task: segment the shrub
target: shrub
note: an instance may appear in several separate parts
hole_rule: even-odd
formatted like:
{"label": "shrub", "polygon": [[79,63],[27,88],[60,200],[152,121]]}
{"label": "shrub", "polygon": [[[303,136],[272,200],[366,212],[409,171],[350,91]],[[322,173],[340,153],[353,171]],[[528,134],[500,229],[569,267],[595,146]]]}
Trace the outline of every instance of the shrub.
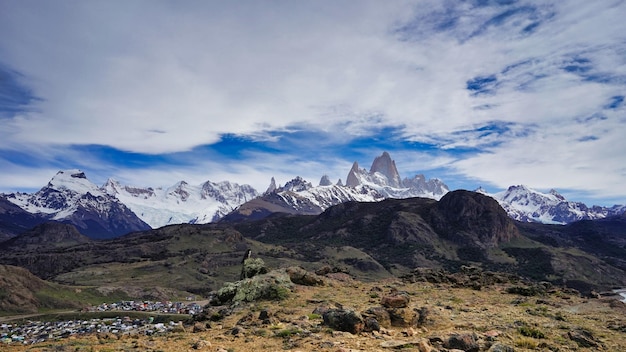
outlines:
{"label": "shrub", "polygon": [[523,336],[541,339],[545,338],[545,334],[541,331],[533,327],[525,326],[521,326],[518,330]]}

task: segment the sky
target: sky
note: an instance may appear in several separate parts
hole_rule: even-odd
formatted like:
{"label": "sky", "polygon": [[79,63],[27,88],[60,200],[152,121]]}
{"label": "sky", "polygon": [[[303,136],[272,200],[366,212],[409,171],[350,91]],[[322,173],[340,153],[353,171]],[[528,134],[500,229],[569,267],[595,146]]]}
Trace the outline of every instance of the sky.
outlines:
{"label": "sky", "polygon": [[285,1],[37,0],[0,0],[0,192],[32,192],[44,186],[59,170],[79,168],[97,185],[111,178],[132,186],[170,186],[181,180],[194,184],[227,180],[265,190],[273,176],[280,185],[299,175],[316,185],[323,174],[344,181],[354,161],[368,170],[374,158],[386,151],[392,155],[402,178],[424,173],[427,178],[439,178],[452,189],[476,189],[480,186],[493,193],[519,183],[544,192],[554,188],[568,199],[598,205],[626,204],[626,3],[622,0],[566,0],[544,1],[502,0],[357,0]]}

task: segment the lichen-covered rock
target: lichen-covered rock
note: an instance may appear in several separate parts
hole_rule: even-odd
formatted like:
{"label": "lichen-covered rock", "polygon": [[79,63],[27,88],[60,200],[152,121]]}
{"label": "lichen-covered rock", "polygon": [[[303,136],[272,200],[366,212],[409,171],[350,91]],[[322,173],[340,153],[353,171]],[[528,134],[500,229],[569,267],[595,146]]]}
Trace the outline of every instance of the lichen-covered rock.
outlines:
{"label": "lichen-covered rock", "polygon": [[226,283],[216,294],[210,304],[217,305],[238,302],[251,302],[259,300],[281,300],[288,297],[294,284],[291,282],[288,274],[283,270],[276,270],[265,274],[257,275],[251,278],[238,281],[234,283]]}
{"label": "lichen-covered rock", "polygon": [[328,326],[333,329],[341,331],[349,332],[353,334],[357,334],[364,330],[365,325],[364,321],[362,317],[359,313],[352,310],[346,309],[330,309],[323,314],[323,318],[324,324]]}
{"label": "lichen-covered rock", "polygon": [[242,280],[247,278],[251,278],[255,276],[265,274],[269,271],[263,260],[260,258],[248,258],[244,260],[240,279]]}

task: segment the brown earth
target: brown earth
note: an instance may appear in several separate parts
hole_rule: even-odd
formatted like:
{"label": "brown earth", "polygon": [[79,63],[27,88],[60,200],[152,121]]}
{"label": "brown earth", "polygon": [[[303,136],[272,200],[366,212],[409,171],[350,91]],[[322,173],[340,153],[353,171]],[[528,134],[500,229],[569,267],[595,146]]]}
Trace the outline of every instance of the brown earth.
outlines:
{"label": "brown earth", "polygon": [[[478,290],[464,287],[424,282],[405,282],[395,279],[373,283],[328,280],[328,284],[316,287],[296,285],[292,293],[283,301],[263,301],[237,305],[227,317],[217,321],[208,320],[181,327],[178,331],[159,336],[139,336],[89,335],[30,346],[0,345],[1,351],[237,351],[448,351],[462,345],[466,351],[529,351],[533,350],[554,351],[626,351],[626,304],[609,298],[583,298],[571,290],[552,289],[543,294],[528,296],[508,293],[514,285],[510,283],[496,284]],[[396,320],[396,326],[382,327],[380,331],[352,333],[334,330],[322,323],[321,312],[330,308],[351,309],[361,313],[369,309],[403,310],[406,326]],[[383,308],[381,303],[395,301],[392,308]],[[394,295],[404,297],[401,302],[388,297]],[[516,290],[522,293],[537,293]]]}

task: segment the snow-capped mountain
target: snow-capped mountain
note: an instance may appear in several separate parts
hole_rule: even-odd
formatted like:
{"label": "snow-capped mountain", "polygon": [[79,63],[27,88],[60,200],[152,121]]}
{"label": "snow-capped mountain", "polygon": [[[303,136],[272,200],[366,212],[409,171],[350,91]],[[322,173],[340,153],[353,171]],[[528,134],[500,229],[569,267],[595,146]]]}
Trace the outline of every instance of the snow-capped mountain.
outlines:
{"label": "snow-capped mountain", "polygon": [[64,170],[58,172],[45,187],[34,193],[13,193],[4,195],[4,198],[28,212],[42,216],[49,220],[70,223],[74,225],[83,233],[93,238],[106,238],[115,237],[129,232],[150,229],[148,225],[139,219],[135,214],[116,198],[109,195],[88,180],[83,172],[79,170]]}
{"label": "snow-capped mountain", "polygon": [[368,172],[366,169],[360,169],[356,161],[347,175],[346,186],[350,187],[365,186],[375,190],[386,198],[399,198],[422,197],[436,199],[438,200],[450,190],[440,179],[434,179],[426,180],[424,175],[420,174],[416,175],[412,178],[401,179],[395,164],[388,152],[383,152],[383,154],[375,158]]}
{"label": "snow-capped mountain", "polygon": [[243,204],[232,213],[226,216],[225,221],[235,221],[243,219],[254,219],[278,212],[316,215],[332,206],[349,201],[370,202],[380,201],[387,198],[398,198],[421,197],[439,199],[449,191],[447,186],[438,179],[425,180],[424,175],[417,175],[410,179],[401,179],[395,164],[388,152],[384,152],[381,156],[375,158],[369,171],[360,168],[356,161],[347,175],[345,187],[340,180],[334,185],[325,174],[316,186],[298,176],[281,187],[277,186],[273,177],[267,190],[262,197]]}
{"label": "snow-capped mountain", "polygon": [[507,190],[493,194],[489,194],[481,188],[476,191],[490,196],[497,200],[509,215],[513,219],[526,222],[534,222],[558,224],[564,224],[582,220],[589,220],[605,218],[609,216],[620,215],[626,211],[626,206],[619,206],[607,207],[595,206],[589,207],[580,202],[569,201],[555,190],[552,190],[548,193],[543,193],[529,188],[523,185],[518,185],[514,186],[510,186]]}
{"label": "snow-capped mountain", "polygon": [[[261,195],[251,186],[224,181],[217,183],[209,181],[199,185],[191,185],[183,180],[170,187],[135,187],[122,184],[110,178],[101,188],[90,182],[81,170],[60,170],[45,187],[34,193],[13,193],[0,195],[0,201],[6,200],[11,203],[0,203],[0,214],[14,224],[8,224],[5,236],[17,233],[20,229],[49,220],[54,220],[74,224],[82,233],[94,238],[114,237],[133,231],[156,228],[171,224],[215,222],[225,217],[227,221],[261,218],[277,212],[317,215],[332,206],[349,201],[376,202],[388,198],[426,197],[438,200],[450,190],[440,179],[428,179],[422,174],[402,179],[389,153],[385,152],[375,158],[369,170],[362,169],[356,161],[348,173],[344,184],[341,179],[334,183],[324,175],[316,186],[298,176],[280,187],[272,177],[268,190]],[[481,189],[475,191],[494,197],[513,219],[521,221],[563,224],[579,220],[603,218],[624,213],[626,206],[601,207],[597,206],[589,207],[582,203],[569,201],[555,191],[542,193],[523,186],[513,186],[499,193],[489,194]],[[15,205],[27,213],[21,214],[7,204]],[[35,215],[32,220],[27,214]]]}
{"label": "snow-capped mountain", "polygon": [[217,183],[208,181],[200,185],[191,185],[183,180],[168,188],[154,188],[150,187],[141,188],[122,185],[117,181],[109,179],[103,187],[103,191],[110,195],[115,197],[127,206],[140,218],[154,228],[160,227],[171,224],[188,223],[195,223],[202,224],[216,221],[240,205],[258,196],[258,192],[249,185],[242,185],[225,181]]}

